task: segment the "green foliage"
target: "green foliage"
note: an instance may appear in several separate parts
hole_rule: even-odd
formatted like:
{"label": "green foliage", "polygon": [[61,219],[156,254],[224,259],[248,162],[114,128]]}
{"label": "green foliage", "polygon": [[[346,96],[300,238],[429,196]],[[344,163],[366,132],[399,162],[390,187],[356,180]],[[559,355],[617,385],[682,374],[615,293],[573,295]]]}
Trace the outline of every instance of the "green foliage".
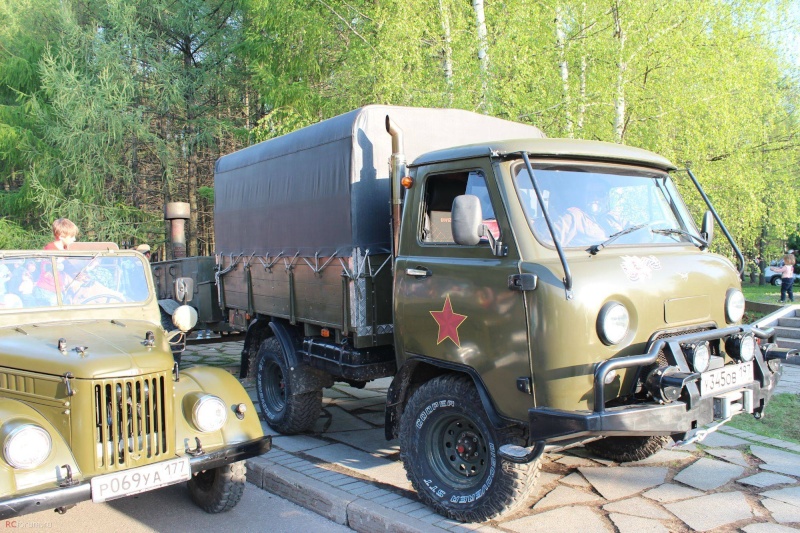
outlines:
{"label": "green foliage", "polygon": [[35,249],[43,247],[48,241],[48,236],[42,233],[35,233],[24,229],[17,224],[5,218],[0,218],[0,249]]}

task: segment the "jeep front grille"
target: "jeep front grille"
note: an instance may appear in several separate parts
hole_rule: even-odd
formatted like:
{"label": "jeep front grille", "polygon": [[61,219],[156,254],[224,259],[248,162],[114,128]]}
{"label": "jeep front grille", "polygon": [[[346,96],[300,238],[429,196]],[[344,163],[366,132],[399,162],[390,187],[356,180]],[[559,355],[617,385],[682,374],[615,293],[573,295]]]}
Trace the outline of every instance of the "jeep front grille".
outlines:
{"label": "jeep front grille", "polygon": [[94,381],[95,426],[94,433],[96,467],[111,470],[115,470],[136,464],[147,463],[169,456],[172,452],[169,438],[167,409],[171,408],[171,395],[166,395],[166,388],[170,382],[169,372],[129,378]]}

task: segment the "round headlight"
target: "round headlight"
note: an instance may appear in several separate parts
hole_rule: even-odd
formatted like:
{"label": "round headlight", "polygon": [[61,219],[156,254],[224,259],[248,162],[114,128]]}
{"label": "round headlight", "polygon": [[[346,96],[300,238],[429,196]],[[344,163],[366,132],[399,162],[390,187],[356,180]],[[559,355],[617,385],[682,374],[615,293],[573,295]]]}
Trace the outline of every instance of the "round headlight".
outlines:
{"label": "round headlight", "polygon": [[692,355],[692,366],[696,372],[704,372],[708,369],[710,361],[710,353],[708,343],[703,342],[697,345],[694,349]]}
{"label": "round headlight", "polygon": [[744,315],[745,307],[745,298],[742,292],[737,289],[730,289],[726,295],[725,308],[725,312],[728,323],[735,323],[740,321]]}
{"label": "round headlight", "polygon": [[192,413],[192,420],[195,427],[202,432],[209,432],[218,430],[223,427],[227,419],[227,408],[224,402],[220,398],[210,395],[205,395],[198,400],[195,404]]}
{"label": "round headlight", "polygon": [[756,348],[756,343],[754,335],[746,335],[742,337],[740,344],[740,357],[741,361],[746,362],[752,361],[754,359]]}
{"label": "round headlight", "polygon": [[173,324],[180,330],[184,332],[191,330],[197,323],[198,319],[198,313],[194,308],[188,305],[180,305],[174,312],[172,316]]}
{"label": "round headlight", "polygon": [[630,320],[628,310],[621,304],[617,302],[609,302],[602,308],[598,317],[598,334],[603,343],[608,345],[617,344],[622,341],[628,331]]}
{"label": "round headlight", "polygon": [[12,430],[5,439],[3,447],[3,453],[5,461],[14,468],[21,469],[32,469],[42,464],[49,457],[52,447],[52,442],[49,433],[41,427],[33,424],[24,424]]}

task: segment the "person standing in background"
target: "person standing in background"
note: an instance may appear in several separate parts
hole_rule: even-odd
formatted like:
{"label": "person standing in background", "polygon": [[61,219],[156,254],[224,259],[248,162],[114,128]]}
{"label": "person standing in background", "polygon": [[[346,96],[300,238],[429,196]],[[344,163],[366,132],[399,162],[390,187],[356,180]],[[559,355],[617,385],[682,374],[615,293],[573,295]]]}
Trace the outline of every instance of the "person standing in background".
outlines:
{"label": "person standing in background", "polygon": [[796,262],[795,257],[792,253],[786,253],[783,258],[783,265],[779,267],[771,266],[771,270],[781,273],[781,294],[779,302],[781,303],[785,303],[787,294],[788,292],[789,301],[793,302],[794,266]]}

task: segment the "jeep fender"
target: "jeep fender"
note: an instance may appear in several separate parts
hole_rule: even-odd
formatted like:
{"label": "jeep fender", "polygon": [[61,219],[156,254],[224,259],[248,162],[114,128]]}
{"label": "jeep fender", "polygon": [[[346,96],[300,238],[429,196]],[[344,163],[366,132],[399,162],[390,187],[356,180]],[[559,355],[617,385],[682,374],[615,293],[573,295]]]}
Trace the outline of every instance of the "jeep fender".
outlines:
{"label": "jeep fender", "polygon": [[0,458],[0,498],[43,485],[50,487],[64,480],[68,471],[62,465],[69,465],[73,477],[76,481],[82,477],[80,469],[73,455],[69,446],[59,431],[40,413],[28,404],[8,398],[0,398],[0,435],[13,424],[26,423],[36,424],[46,430],[50,436],[52,444],[52,449],[48,458],[37,468],[30,470],[16,470]]}
{"label": "jeep fender", "polygon": [[388,441],[399,437],[400,420],[406,405],[410,397],[419,385],[437,376],[448,373],[460,373],[469,376],[475,386],[486,414],[493,426],[499,430],[513,426],[525,427],[524,422],[510,419],[500,414],[494,405],[484,383],[473,368],[447,362],[419,356],[414,356],[407,361],[395,376],[387,392],[387,398],[385,416],[385,436]]}
{"label": "jeep fender", "polygon": [[[174,409],[176,421],[176,452],[181,453],[196,448],[198,438],[205,451],[212,451],[218,447],[251,440],[264,435],[258,415],[248,394],[235,377],[220,368],[204,366],[194,366],[181,371],[179,381],[175,383]],[[219,397],[227,407],[227,419],[221,430],[209,432],[201,432],[192,423],[192,408],[197,398],[204,393]],[[242,417],[237,416],[237,408],[238,404],[244,404],[244,412]]]}

